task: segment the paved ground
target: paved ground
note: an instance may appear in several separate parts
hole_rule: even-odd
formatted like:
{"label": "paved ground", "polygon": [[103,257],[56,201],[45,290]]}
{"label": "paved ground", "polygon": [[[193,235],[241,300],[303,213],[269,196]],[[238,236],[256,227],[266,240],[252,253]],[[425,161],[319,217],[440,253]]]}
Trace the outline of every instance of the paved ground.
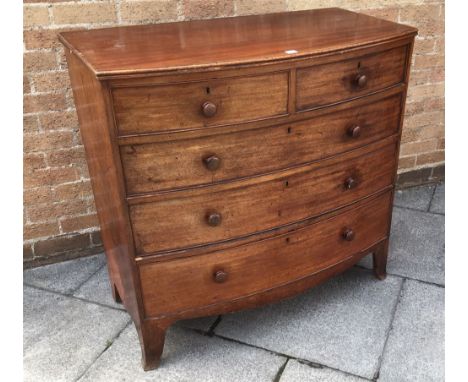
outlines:
{"label": "paved ground", "polygon": [[397,382],[402,381],[444,381],[444,184],[436,186],[423,186],[400,191],[396,194],[387,280],[381,282],[371,276],[369,259],[365,258],[360,264],[341,276],[295,298],[261,308],[229,315],[181,322],[168,331],[162,366],[158,370],[145,373],[140,366],[140,352],[136,332],[126,312],[112,300],[103,255],[38,268],[24,272],[24,370],[26,381],[204,381],[268,381],[272,382],[311,381],[352,382],[373,380]]}

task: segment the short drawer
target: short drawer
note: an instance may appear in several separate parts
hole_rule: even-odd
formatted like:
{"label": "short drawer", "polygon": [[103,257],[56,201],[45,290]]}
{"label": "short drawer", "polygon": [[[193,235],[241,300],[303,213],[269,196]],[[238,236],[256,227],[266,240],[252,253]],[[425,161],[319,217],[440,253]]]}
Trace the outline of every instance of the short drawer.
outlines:
{"label": "short drawer", "polygon": [[127,191],[129,195],[215,183],[233,179],[259,175],[324,158],[356,148],[384,138],[398,132],[401,107],[401,95],[397,94],[387,98],[339,111],[331,109],[329,113],[311,119],[290,124],[224,134],[154,143],[123,145],[120,149]]}
{"label": "short drawer", "polygon": [[205,127],[245,122],[269,118],[287,113],[288,91],[288,72],[283,72],[269,74],[207,81],[133,87],[113,88],[112,95],[115,119],[119,135],[127,135],[157,132],[187,130]]}
{"label": "short drawer", "polygon": [[164,193],[137,201],[130,200],[130,214],[137,254],[149,254],[162,251],[185,248],[242,237],[312,217],[340,207],[392,185],[396,162],[396,144],[394,138],[391,143],[380,143],[380,147],[371,146],[328,160],[258,178],[190,190]]}
{"label": "short drawer", "polygon": [[296,110],[305,110],[327,105],[361,96],[404,82],[407,52],[407,46],[401,46],[389,50],[348,60],[297,69],[296,86]]}
{"label": "short drawer", "polygon": [[140,275],[145,312],[147,316],[160,316],[210,305],[265,291],[308,276],[343,261],[353,255],[366,250],[386,237],[388,233],[391,204],[391,193],[386,193],[370,201],[361,204],[354,209],[279,236],[207,254],[162,262],[144,264],[140,266]]}

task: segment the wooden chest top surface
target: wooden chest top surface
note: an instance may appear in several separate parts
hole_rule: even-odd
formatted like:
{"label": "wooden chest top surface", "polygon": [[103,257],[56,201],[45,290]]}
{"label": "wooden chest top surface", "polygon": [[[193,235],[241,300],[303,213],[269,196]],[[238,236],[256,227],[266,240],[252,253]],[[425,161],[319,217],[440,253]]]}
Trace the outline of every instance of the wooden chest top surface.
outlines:
{"label": "wooden chest top surface", "polygon": [[276,61],[296,57],[304,57],[333,52],[413,35],[417,32],[415,28],[336,8],[323,9],[194,21],[64,32],[59,35],[60,40],[70,49],[75,52],[98,77],[176,70],[181,69],[199,70],[208,68]]}

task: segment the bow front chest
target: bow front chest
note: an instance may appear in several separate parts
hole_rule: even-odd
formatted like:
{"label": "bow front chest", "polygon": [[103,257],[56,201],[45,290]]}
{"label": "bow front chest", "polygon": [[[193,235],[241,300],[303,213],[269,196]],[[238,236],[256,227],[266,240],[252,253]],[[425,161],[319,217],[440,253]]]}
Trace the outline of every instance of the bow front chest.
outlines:
{"label": "bow front chest", "polygon": [[375,276],[384,279],[400,137],[415,28],[336,8],[307,11],[62,33],[78,116],[100,223],[114,299],[123,302],[138,330],[145,370],[158,367],[166,329],[177,320],[250,308],[294,295],[346,270],[367,254],[373,254]]}

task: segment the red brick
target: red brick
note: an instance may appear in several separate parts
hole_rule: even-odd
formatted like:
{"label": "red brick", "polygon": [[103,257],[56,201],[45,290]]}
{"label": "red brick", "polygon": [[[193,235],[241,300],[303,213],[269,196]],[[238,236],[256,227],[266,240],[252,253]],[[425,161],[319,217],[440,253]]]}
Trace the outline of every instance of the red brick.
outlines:
{"label": "red brick", "polygon": [[48,11],[47,7],[43,6],[31,6],[23,5],[23,27],[30,27],[44,25],[49,23],[49,18]]}
{"label": "red brick", "polygon": [[41,168],[43,168],[47,167],[47,165],[45,159],[45,155],[42,153],[25,153],[23,156],[23,167],[24,173],[30,173]]}
{"label": "red brick", "polygon": [[33,258],[34,256],[33,250],[31,244],[23,244],[23,260],[29,260]]}
{"label": "red brick", "polygon": [[50,166],[54,167],[59,166],[66,166],[73,165],[81,167],[87,167],[84,150],[83,146],[78,146],[67,149],[64,149],[53,151],[48,154],[47,160]]}
{"label": "red brick", "polygon": [[40,169],[33,172],[25,175],[23,182],[24,189],[45,186],[50,186],[64,183],[65,182],[73,182],[79,180],[79,173],[77,169],[72,167],[66,167],[62,168],[52,168]]}
{"label": "red brick", "polygon": [[65,31],[73,30],[78,28],[71,28],[67,28],[49,29],[39,29],[27,30],[23,31],[23,41],[25,45],[26,49],[30,50],[39,49],[53,49],[61,47],[61,43],[58,39],[58,33]]}
{"label": "red brick", "polygon": [[53,130],[74,129],[78,129],[78,121],[76,111],[72,110],[73,111],[52,112],[45,114],[40,115],[39,119],[41,127],[45,130]]}
{"label": "red brick", "polygon": [[234,12],[234,1],[216,0],[183,0],[183,12],[186,19],[205,19],[230,16],[233,16]]}
{"label": "red brick", "polygon": [[47,131],[34,134],[24,134],[23,139],[24,152],[43,152],[65,148],[73,146],[73,132],[69,131]]}
{"label": "red brick", "polygon": [[432,83],[439,83],[445,80],[445,69],[442,65],[442,67],[433,67],[420,70],[415,70],[411,73],[410,78],[409,85],[410,87],[420,85],[424,85]]}
{"label": "red brick", "polygon": [[436,39],[420,39],[416,38],[414,46],[413,53],[414,55],[431,53],[434,52],[436,43]]}
{"label": "red brick", "polygon": [[87,247],[90,245],[90,241],[89,234],[77,234],[79,235],[66,236],[62,236],[37,242],[34,245],[35,256],[49,256],[55,253],[59,253],[67,251],[75,250],[79,250]]}
{"label": "red brick", "polygon": [[441,12],[441,6],[435,4],[433,5],[408,5],[400,8],[400,21],[411,25],[419,29],[419,36],[424,37],[444,35],[444,21],[443,12]]}
{"label": "red brick", "polygon": [[34,86],[35,92],[48,92],[60,90],[66,90],[71,87],[68,73],[65,71],[55,71],[53,72],[47,72],[43,73],[31,74],[31,76]]}
{"label": "red brick", "polygon": [[404,121],[404,128],[407,129],[429,125],[444,124],[444,111],[435,111],[433,112],[428,112],[417,114],[405,116]]}
{"label": "red brick", "polygon": [[445,138],[440,138],[442,139],[439,139],[437,147],[438,150],[445,150]]}
{"label": "red brick", "polygon": [[75,200],[88,199],[93,197],[91,185],[89,180],[85,180],[87,181],[82,181],[60,185],[54,188],[53,194],[55,199],[59,201],[71,200]]}
{"label": "red brick", "polygon": [[55,52],[51,51],[40,51],[38,52],[25,52],[23,55],[23,68],[25,72],[32,72],[39,71],[52,70],[58,68]]}
{"label": "red brick", "polygon": [[52,192],[51,187],[47,186],[43,187],[39,187],[31,189],[25,189],[23,192],[23,204],[26,206],[31,206],[41,204],[51,203],[55,201],[52,196]]}
{"label": "red brick", "polygon": [[415,142],[411,142],[402,144],[400,148],[400,155],[403,156],[418,154],[433,151],[437,148],[438,139],[430,139],[430,140]]}
{"label": "red brick", "polygon": [[40,112],[59,111],[64,110],[66,107],[65,93],[46,93],[44,94],[35,94],[25,95],[23,99],[23,113],[35,113]]}
{"label": "red brick", "polygon": [[416,86],[410,86],[408,90],[408,101],[412,102],[420,100],[426,98],[443,97],[445,94],[445,83],[438,83],[436,84],[431,84]]}
{"label": "red brick", "polygon": [[171,21],[176,20],[178,15],[177,6],[170,0],[145,0],[141,1],[122,2],[120,6],[120,11],[121,17],[124,22],[140,22],[144,21],[147,22],[154,21],[152,22]]}
{"label": "red brick", "polygon": [[424,165],[432,163],[436,163],[443,162],[445,158],[445,152],[443,151],[435,151],[431,153],[418,154],[416,163],[419,167],[419,165]]}
{"label": "red brick", "polygon": [[86,215],[73,217],[64,219],[60,221],[60,224],[64,233],[76,232],[81,230],[98,227],[99,224],[96,213],[91,215]]}
{"label": "red brick", "polygon": [[416,156],[407,156],[409,157],[405,157],[399,158],[398,167],[400,169],[404,169],[411,168],[415,166],[416,158]]}
{"label": "red brick", "polygon": [[60,233],[59,228],[57,222],[50,222],[46,223],[26,224],[23,229],[23,236],[24,240],[28,240],[35,239],[43,237],[49,237]]}
{"label": "red brick", "polygon": [[432,173],[432,168],[422,168],[420,169],[412,170],[398,174],[397,183],[398,187],[403,187],[422,184],[420,183],[426,182],[431,179]]}
{"label": "red brick", "polygon": [[25,115],[27,116],[23,116],[23,133],[30,133],[39,131],[38,117],[34,115]]}
{"label": "red brick", "polygon": [[91,241],[93,245],[102,245],[102,241],[101,232],[99,231],[95,231],[91,233]]}
{"label": "red brick", "polygon": [[88,214],[89,205],[94,202],[91,200],[70,200],[68,201],[59,202],[51,204],[34,205],[27,209],[27,214],[30,222],[34,223],[48,221],[56,221],[65,217],[69,217],[79,215]]}
{"label": "red brick", "polygon": [[363,8],[365,9],[360,9],[359,12],[365,14],[376,17],[384,19],[395,22],[398,22],[399,12],[399,8],[387,8],[371,9],[367,9]]}
{"label": "red brick", "polygon": [[37,4],[42,3],[54,3],[58,2],[75,1],[80,1],[78,0],[23,0],[23,3],[33,3]]}
{"label": "red brick", "polygon": [[406,115],[418,114],[424,112],[428,110],[431,111],[444,110],[445,106],[445,100],[442,96],[437,98],[423,99],[423,100],[406,104]]}
{"label": "red brick", "polygon": [[80,24],[115,22],[116,20],[116,11],[113,2],[102,1],[102,2],[95,3],[85,2],[53,5],[52,8],[53,19],[56,24]]}
{"label": "red brick", "polygon": [[236,14],[239,15],[257,14],[266,13],[270,13],[286,11],[288,7],[287,6],[286,0],[259,0],[255,1],[249,0],[238,0],[236,3]]}
{"label": "red brick", "polygon": [[23,94],[26,94],[31,92],[31,90],[29,78],[28,76],[23,75]]}
{"label": "red brick", "polygon": [[416,69],[428,68],[436,66],[444,66],[445,64],[445,57],[442,55],[436,54],[432,54],[434,55],[425,55],[415,56],[415,60],[414,64]]}

